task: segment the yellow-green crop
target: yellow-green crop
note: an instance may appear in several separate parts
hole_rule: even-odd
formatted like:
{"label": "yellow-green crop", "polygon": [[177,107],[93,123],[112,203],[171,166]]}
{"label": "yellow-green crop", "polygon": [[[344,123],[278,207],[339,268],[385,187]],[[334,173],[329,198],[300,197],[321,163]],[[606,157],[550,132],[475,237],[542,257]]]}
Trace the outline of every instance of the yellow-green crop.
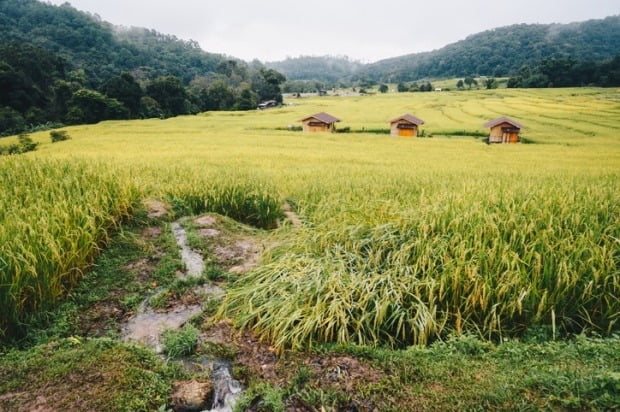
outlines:
{"label": "yellow-green crop", "polygon": [[[468,331],[492,338],[519,333],[532,326],[549,325],[559,333],[591,329],[605,334],[617,330],[620,313],[620,219],[620,91],[609,89],[504,90],[391,94],[370,96],[291,99],[285,108],[252,112],[217,112],[165,120],[114,122],[67,128],[72,140],[51,145],[46,134],[32,135],[41,145],[36,152],[0,163],[4,176],[19,168],[74,164],[77,157],[89,163],[65,174],[82,173],[84,190],[97,180],[79,170],[101,170],[133,200],[146,196],[166,198],[179,208],[194,213],[212,210],[267,228],[280,216],[279,207],[286,201],[295,207],[303,222],[302,227],[276,230],[281,246],[264,256],[264,264],[229,289],[222,312],[279,345],[298,347],[325,341],[405,344],[426,342],[454,331]],[[339,126],[355,130],[388,128],[387,120],[408,112],[425,120],[424,130],[434,138],[402,139],[376,134],[306,134],[281,130],[306,115],[325,111],[344,120]],[[482,123],[503,114],[525,124],[524,136],[531,144],[489,146],[471,137],[446,137],[457,131],[483,131]],[[36,192],[53,219],[53,181],[34,186],[34,181],[14,179],[15,190]],[[13,212],[19,205],[8,202],[2,193],[3,222],[13,227],[34,228],[40,218]],[[16,275],[28,268],[29,259],[13,260],[14,245],[0,255],[17,263],[1,275],[12,286]],[[79,229],[76,223],[68,220],[61,230],[68,236]],[[95,215],[97,200],[83,199],[81,204]],[[36,276],[60,276],[39,267]],[[11,293],[18,297],[21,286],[13,286]],[[73,270],[84,270],[84,261]]]}

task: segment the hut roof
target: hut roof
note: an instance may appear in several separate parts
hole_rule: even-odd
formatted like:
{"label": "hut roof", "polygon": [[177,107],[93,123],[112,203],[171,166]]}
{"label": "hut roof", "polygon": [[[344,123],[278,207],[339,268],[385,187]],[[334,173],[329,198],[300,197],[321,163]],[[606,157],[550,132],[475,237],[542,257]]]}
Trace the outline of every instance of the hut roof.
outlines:
{"label": "hut roof", "polygon": [[402,120],[404,120],[416,125],[421,125],[425,123],[423,120],[409,114],[405,114],[403,115],[391,120],[390,123],[393,123]]}
{"label": "hut roof", "polygon": [[521,129],[525,127],[521,124],[511,119],[502,116],[502,117],[497,118],[486,123],[482,126],[485,127],[491,128],[504,123],[508,123],[517,128]]}
{"label": "hut roof", "polygon": [[308,116],[300,120],[300,121],[304,121],[313,118],[320,121],[324,123],[331,124],[331,123],[340,122],[341,120],[326,113],[322,112],[318,113],[310,116]]}

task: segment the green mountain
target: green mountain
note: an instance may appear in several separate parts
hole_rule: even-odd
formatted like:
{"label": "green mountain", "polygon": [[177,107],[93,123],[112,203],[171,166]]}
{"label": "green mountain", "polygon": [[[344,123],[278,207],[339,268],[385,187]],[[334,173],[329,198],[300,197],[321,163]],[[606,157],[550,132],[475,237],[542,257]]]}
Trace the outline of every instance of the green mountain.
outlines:
{"label": "green mountain", "polygon": [[210,110],[246,110],[256,108],[260,101],[269,100],[282,101],[280,85],[285,79],[281,74],[256,62],[248,63],[203,51],[196,42],[183,40],[148,29],[119,27],[103,21],[97,16],[76,10],[67,3],[61,6],[55,6],[34,0],[0,0],[0,118],[0,136],[58,124],[94,123],[102,120],[149,117],[164,117]]}
{"label": "green mountain", "polygon": [[340,81],[347,80],[364,66],[362,63],[352,60],[347,57],[325,56],[300,56],[295,58],[288,58],[282,61],[265,63],[266,66],[274,69],[286,75],[289,80],[312,80],[335,83]]}
{"label": "green mountain", "polygon": [[402,82],[433,78],[462,77],[472,75],[505,76],[516,74],[523,65],[534,66],[549,58],[571,58],[578,61],[598,61],[609,60],[620,53],[620,16],[614,16],[603,19],[566,24],[520,24],[503,27],[478,33],[434,51],[412,54],[382,60],[374,63],[363,65],[342,58],[326,57],[308,57],[290,58],[281,62],[272,62],[267,64],[280,71],[290,79],[329,82],[348,80],[371,80],[377,82]]}
{"label": "green mountain", "polygon": [[92,88],[123,72],[138,70],[147,78],[155,78],[162,75],[172,75],[178,77],[187,83],[197,76],[216,69],[217,65],[226,59],[222,56],[205,52],[195,42],[180,40],[173,36],[161,34],[152,30],[133,28],[120,28],[103,21],[96,16],[75,9],[67,3],[61,6],[54,6],[34,0],[1,0],[0,5],[0,31],[2,35],[0,44],[30,44],[56,54],[67,62],[68,70],[83,70],[88,83]]}

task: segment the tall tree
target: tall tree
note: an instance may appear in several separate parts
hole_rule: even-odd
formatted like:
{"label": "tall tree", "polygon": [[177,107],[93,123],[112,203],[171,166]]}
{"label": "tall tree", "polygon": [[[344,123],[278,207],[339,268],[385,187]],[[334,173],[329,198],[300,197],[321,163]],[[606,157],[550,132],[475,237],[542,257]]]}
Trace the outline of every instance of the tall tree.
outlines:
{"label": "tall tree", "polygon": [[103,88],[104,93],[109,97],[116,99],[125,105],[129,111],[131,117],[136,117],[140,111],[140,102],[143,95],[144,94],[139,84],[135,80],[131,74],[127,73],[123,73],[119,76],[113,78],[106,82]]}
{"label": "tall tree", "polygon": [[156,79],[147,86],[146,94],[158,102],[161,109],[166,116],[174,116],[188,113],[187,100],[188,97],[187,92],[183,84],[179,78],[172,76],[164,76]]}

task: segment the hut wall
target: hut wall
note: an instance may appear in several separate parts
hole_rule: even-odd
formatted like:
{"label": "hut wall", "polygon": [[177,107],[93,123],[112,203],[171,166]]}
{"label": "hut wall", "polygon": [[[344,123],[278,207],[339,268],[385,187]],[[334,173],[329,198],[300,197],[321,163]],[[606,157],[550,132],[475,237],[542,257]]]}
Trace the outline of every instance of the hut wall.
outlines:
{"label": "hut wall", "polygon": [[325,123],[315,124],[318,123],[316,120],[308,119],[310,120],[303,121],[302,124],[302,128],[304,132],[325,132],[332,131],[333,127],[333,125]]}
{"label": "hut wall", "polygon": [[[418,130],[417,126],[408,122],[395,122],[391,124],[391,133],[390,131],[391,136],[414,137],[416,137],[418,133]],[[407,125],[410,128],[399,128],[399,124]]]}
{"label": "hut wall", "polygon": [[519,141],[518,132],[514,133],[510,133],[510,135],[505,138],[503,128],[508,128],[518,130],[514,128],[514,126],[508,123],[503,123],[496,126],[491,129],[489,137],[489,143],[516,143]]}

